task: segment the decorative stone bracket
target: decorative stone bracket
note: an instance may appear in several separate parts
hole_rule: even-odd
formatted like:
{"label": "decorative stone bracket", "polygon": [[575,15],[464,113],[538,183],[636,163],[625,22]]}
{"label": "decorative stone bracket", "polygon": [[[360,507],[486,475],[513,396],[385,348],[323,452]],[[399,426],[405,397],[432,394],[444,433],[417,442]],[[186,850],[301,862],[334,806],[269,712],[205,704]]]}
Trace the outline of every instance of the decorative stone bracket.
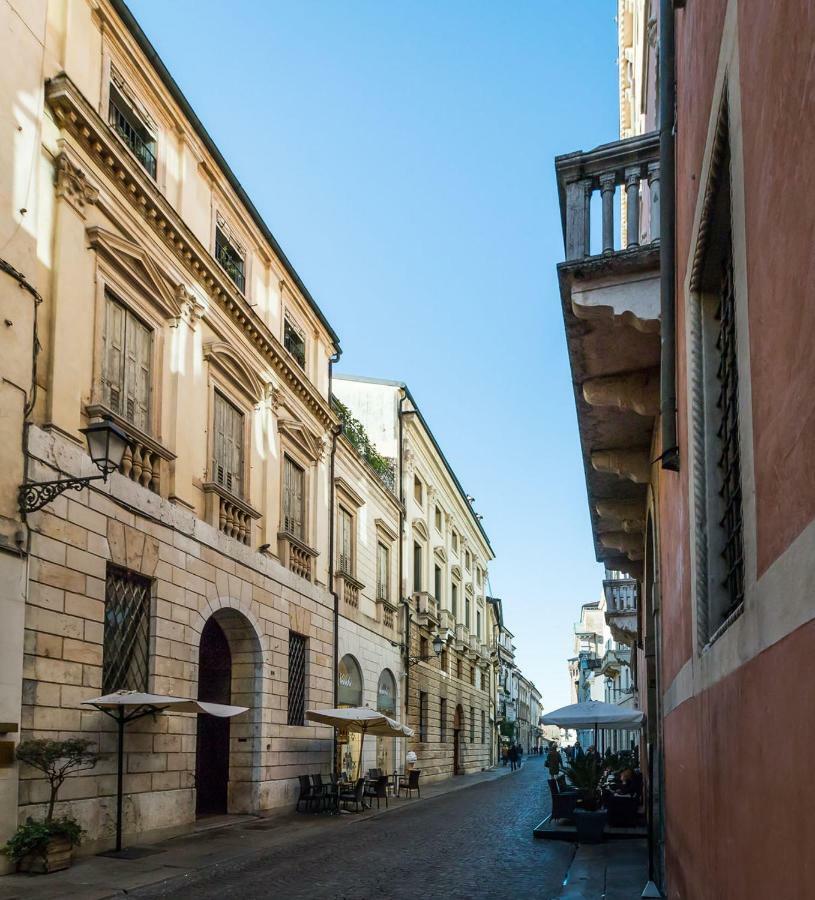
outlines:
{"label": "decorative stone bracket", "polygon": [[611,473],[639,484],[647,484],[650,479],[650,455],[647,449],[619,449],[615,450],[598,450],[591,453],[591,462],[594,469],[600,472]]}
{"label": "decorative stone bracket", "polygon": [[658,414],[660,402],[659,370],[648,370],[628,374],[598,377],[587,379],[583,384],[583,395],[587,403],[593,406],[610,406],[634,412],[642,416],[654,416]]}

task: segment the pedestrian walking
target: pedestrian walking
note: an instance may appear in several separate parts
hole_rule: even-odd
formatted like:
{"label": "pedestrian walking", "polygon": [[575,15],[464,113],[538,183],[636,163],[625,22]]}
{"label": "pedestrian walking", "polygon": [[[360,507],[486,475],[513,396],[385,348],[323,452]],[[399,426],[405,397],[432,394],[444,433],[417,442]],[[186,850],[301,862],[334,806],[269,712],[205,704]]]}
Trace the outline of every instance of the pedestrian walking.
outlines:
{"label": "pedestrian walking", "polygon": [[509,748],[508,752],[508,756],[510,763],[511,771],[515,771],[518,767],[518,756],[517,749],[516,745],[512,744]]}

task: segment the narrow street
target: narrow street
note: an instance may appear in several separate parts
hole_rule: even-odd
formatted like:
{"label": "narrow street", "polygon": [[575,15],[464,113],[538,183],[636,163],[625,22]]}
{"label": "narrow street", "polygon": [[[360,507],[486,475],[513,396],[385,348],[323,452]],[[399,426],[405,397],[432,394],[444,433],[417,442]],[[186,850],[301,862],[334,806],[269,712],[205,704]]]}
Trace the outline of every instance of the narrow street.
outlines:
{"label": "narrow street", "polygon": [[275,894],[293,898],[413,898],[420,896],[457,898],[558,897],[574,853],[573,844],[538,841],[532,837],[532,827],[550,811],[542,757],[527,760],[519,772],[427,801],[416,802],[415,806],[352,823],[349,827],[331,827],[338,824],[327,819],[325,828],[276,844],[269,856],[243,859],[131,894],[143,898],[242,898],[267,898],[273,884]]}

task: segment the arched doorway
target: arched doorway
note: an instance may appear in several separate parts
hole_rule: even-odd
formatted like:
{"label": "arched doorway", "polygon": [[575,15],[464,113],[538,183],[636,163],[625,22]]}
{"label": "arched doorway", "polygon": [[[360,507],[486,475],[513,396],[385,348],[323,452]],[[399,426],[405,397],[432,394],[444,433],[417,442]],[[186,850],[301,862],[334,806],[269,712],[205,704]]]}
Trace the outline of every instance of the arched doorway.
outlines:
{"label": "arched doorway", "polygon": [[[395,678],[389,669],[384,669],[380,674],[377,687],[377,711],[392,718],[396,717],[397,702]],[[389,773],[395,770],[396,750],[396,738],[386,737],[376,737],[376,765],[382,772]]]}
{"label": "arched doorway", "polygon": [[[196,787],[196,816],[226,814],[228,805],[230,719],[200,714],[197,718]],[[213,617],[207,621],[201,634],[199,661],[198,699],[219,704],[231,704],[232,659],[229,644],[223,630]]]}
{"label": "arched doorway", "polygon": [[463,766],[461,757],[462,751],[463,710],[460,704],[456,706],[453,722],[453,774],[458,775],[463,773]]}
{"label": "arched doorway", "polygon": [[215,612],[205,623],[200,638],[198,668],[198,700],[249,707],[248,711],[231,719],[204,715],[197,716],[196,731],[196,816],[254,812],[259,808],[260,768],[260,681],[262,670],[262,654],[256,631],[245,616],[233,608],[223,608]]}
{"label": "arched doorway", "polygon": [[[363,679],[361,669],[355,657],[350,654],[346,654],[340,660],[338,666],[338,707],[361,707],[363,703]],[[349,778],[356,779],[358,775],[361,734],[352,732],[345,732],[338,735],[338,751],[340,758],[340,769],[347,774]]]}

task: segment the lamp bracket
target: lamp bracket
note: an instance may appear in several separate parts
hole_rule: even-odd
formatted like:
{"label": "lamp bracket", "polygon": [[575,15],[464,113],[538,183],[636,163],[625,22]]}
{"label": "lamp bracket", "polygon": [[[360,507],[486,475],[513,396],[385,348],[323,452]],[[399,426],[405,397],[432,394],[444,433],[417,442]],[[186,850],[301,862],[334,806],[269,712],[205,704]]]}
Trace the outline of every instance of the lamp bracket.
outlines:
{"label": "lamp bracket", "polygon": [[94,481],[107,478],[104,474],[99,475],[39,482],[28,482],[19,487],[19,510],[24,513],[30,513],[38,510],[69,489],[80,491]]}

